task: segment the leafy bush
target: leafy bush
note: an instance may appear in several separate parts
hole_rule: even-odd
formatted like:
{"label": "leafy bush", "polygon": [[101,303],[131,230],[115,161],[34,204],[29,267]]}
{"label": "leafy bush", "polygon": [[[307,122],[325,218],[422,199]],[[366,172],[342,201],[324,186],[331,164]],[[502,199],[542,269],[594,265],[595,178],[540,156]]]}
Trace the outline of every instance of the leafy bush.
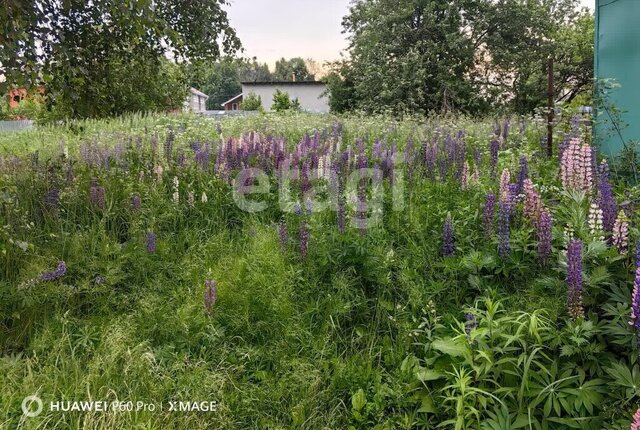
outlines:
{"label": "leafy bush", "polygon": [[247,96],[243,98],[243,102],[241,104],[241,109],[247,111],[257,111],[263,109],[261,97],[252,92],[250,92]]}

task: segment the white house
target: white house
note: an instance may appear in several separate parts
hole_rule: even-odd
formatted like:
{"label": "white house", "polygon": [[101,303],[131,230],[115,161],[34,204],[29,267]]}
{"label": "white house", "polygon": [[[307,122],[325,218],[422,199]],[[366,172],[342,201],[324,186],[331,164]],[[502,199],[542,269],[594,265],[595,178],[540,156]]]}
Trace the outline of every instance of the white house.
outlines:
{"label": "white house", "polygon": [[209,96],[202,92],[192,87],[189,90],[187,98],[184,104],[184,110],[199,113],[206,112],[206,102]]}
{"label": "white house", "polygon": [[303,111],[319,113],[325,113],[329,112],[328,96],[326,94],[327,88],[325,83],[317,81],[291,81],[289,82],[242,82],[242,95],[245,100],[248,94],[253,93],[257,96],[261,97],[262,104],[265,110],[271,110],[274,95],[277,89],[288,94],[292,100],[297,98]]}

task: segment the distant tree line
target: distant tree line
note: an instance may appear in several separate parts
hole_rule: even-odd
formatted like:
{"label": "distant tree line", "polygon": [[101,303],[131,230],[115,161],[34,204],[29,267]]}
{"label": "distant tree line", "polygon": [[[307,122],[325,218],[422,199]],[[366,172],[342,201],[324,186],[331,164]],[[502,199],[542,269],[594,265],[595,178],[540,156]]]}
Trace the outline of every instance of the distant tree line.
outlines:
{"label": "distant tree line", "polygon": [[544,103],[547,91],[547,58],[555,59],[555,91],[558,100],[569,101],[589,90],[593,74],[594,19],[590,12],[579,8],[578,0],[355,0],[343,22],[344,31],[349,35],[348,55],[345,60],[333,64],[333,71],[327,78],[330,90],[330,104],[333,111],[342,112],[356,109],[371,112],[449,112],[485,113],[498,109],[507,109],[526,114]]}

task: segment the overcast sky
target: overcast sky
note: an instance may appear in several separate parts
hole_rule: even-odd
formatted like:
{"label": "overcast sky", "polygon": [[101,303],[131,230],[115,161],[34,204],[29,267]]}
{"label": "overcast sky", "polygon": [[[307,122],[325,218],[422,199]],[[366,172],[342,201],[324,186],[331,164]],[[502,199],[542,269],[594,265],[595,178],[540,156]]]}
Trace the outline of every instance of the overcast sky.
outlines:
{"label": "overcast sky", "polygon": [[[342,33],[341,20],[348,12],[350,0],[324,0],[320,1],[300,0],[231,0],[232,5],[228,8],[231,24],[236,30],[245,48],[244,57],[257,57],[259,61],[266,62],[273,68],[275,61],[282,57],[289,58],[293,57],[312,58],[320,63],[339,59],[340,53],[346,46],[346,40]],[[580,0],[584,5],[594,9],[595,0]]]}

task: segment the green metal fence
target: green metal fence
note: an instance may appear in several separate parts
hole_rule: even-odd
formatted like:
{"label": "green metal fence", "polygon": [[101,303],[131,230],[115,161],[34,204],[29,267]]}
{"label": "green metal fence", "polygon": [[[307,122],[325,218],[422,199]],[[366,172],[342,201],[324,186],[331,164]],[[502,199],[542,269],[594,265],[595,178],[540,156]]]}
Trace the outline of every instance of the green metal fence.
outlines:
{"label": "green metal fence", "polygon": [[[601,88],[595,92],[600,95],[608,83],[614,83],[616,87],[607,92],[607,99],[598,105],[595,132],[595,140],[606,154],[615,155],[621,150],[625,143],[640,139],[640,0],[596,0],[595,61],[595,72],[597,85]],[[619,110],[619,118],[615,113]]]}

